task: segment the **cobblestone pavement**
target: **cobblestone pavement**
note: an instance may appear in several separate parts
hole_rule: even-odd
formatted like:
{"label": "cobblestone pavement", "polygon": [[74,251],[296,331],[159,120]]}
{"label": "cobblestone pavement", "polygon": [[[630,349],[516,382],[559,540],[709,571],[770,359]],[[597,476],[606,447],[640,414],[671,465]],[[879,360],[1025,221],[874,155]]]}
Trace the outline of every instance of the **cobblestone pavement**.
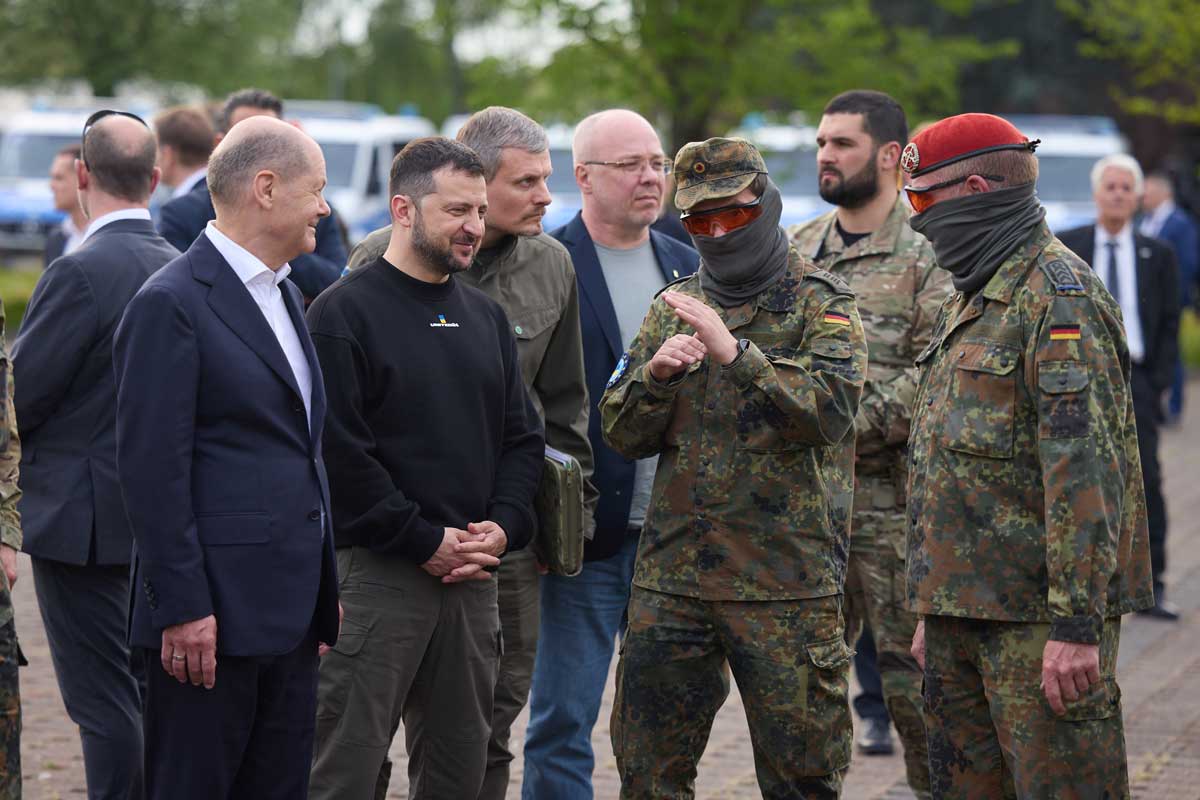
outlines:
{"label": "cobblestone pavement", "polygon": [[[1123,626],[1119,667],[1133,796],[1142,800],[1200,800],[1200,479],[1200,381],[1190,386],[1192,406],[1182,427],[1164,432],[1162,457],[1170,517],[1168,582],[1171,599],[1186,612],[1181,623],[1171,624],[1127,616]],[[31,665],[21,671],[24,724],[22,752],[26,799],[45,800],[85,796],[82,760],[77,730],[65,714],[52,670],[33,591],[28,560],[22,557],[21,578],[15,589],[18,631]],[[735,690],[717,717],[707,749],[699,767],[696,796],[704,800],[730,800],[759,797],[743,707]],[[913,797],[903,782],[903,763],[899,754],[889,757],[854,757],[843,793],[846,800],[908,800]],[[611,708],[612,674],[593,741],[597,759],[594,777],[596,800],[610,800],[618,796],[619,784],[609,742],[608,718]],[[392,757],[396,762],[388,798],[404,798],[408,787],[402,734],[393,745]],[[519,757],[513,766],[510,798],[518,798],[522,764]],[[520,750],[528,713],[517,719],[513,745]]]}

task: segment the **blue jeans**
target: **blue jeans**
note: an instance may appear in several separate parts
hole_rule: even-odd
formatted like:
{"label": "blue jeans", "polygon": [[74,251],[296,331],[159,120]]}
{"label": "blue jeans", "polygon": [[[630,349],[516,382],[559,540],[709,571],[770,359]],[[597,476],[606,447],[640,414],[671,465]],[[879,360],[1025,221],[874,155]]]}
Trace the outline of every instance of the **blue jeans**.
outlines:
{"label": "blue jeans", "polygon": [[619,552],[607,559],[585,563],[581,574],[572,578],[546,575],[541,578],[541,626],[530,699],[530,716],[524,748],[524,773],[521,800],[591,800],[594,759],[590,736],[598,715],[618,633],[623,633],[639,536],[630,533]]}

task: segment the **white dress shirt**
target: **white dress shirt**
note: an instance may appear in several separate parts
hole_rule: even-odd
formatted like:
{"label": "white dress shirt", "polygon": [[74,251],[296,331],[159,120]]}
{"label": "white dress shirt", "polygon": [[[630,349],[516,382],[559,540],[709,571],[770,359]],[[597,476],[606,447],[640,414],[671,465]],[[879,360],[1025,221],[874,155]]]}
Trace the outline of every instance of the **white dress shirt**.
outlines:
{"label": "white dress shirt", "polygon": [[79,243],[80,246],[97,231],[104,226],[116,221],[130,219],[142,219],[151,222],[151,216],[148,208],[133,208],[131,209],[123,209],[106,214],[90,222],[85,233]]}
{"label": "white dress shirt", "polygon": [[180,182],[172,191],[171,199],[177,198],[190,192],[198,182],[206,177],[206,166],[195,171]]}
{"label": "white dress shirt", "polygon": [[[1132,227],[1129,223],[1116,235],[1111,235],[1098,223],[1095,227],[1094,254],[1095,270],[1112,295],[1119,298],[1131,361],[1141,363],[1145,357],[1144,335],[1139,313],[1135,242]],[[1108,245],[1110,241],[1116,243],[1116,264],[1110,263]]]}
{"label": "white dress shirt", "polygon": [[312,415],[311,403],[312,389],[311,371],[297,332],[285,305],[279,285],[290,272],[290,266],[286,264],[277,271],[272,271],[255,256],[218,230],[214,221],[209,221],[204,234],[229,264],[242,282],[274,333],[298,383],[311,429]]}
{"label": "white dress shirt", "polygon": [[76,250],[83,241],[85,235],[85,231],[78,228],[71,217],[67,216],[61,224],[61,228],[66,237],[62,254],[64,255],[69,254]]}

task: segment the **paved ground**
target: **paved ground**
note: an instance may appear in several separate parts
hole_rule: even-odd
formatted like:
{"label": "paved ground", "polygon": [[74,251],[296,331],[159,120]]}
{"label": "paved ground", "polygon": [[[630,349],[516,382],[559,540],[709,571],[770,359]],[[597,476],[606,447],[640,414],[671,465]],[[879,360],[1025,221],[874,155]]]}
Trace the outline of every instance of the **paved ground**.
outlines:
{"label": "paved ground", "polygon": [[[1133,795],[1144,800],[1200,800],[1200,481],[1200,382],[1191,383],[1192,408],[1183,427],[1164,433],[1163,463],[1171,522],[1169,579],[1172,599],[1186,611],[1183,621],[1172,625],[1136,617],[1126,618],[1122,634],[1119,680],[1122,688]],[[18,627],[30,664],[21,674],[25,727],[22,745],[26,795],[31,800],[82,797],[85,793],[78,733],[65,714],[53,675],[25,560],[15,593]],[[708,748],[698,770],[697,797],[710,800],[759,797],[741,701],[735,691],[717,717]],[[904,783],[902,759],[898,756],[854,759],[843,795],[849,800],[912,798]],[[612,692],[610,686],[593,739],[597,757],[594,779],[597,800],[617,798],[619,785],[609,742],[608,721]],[[389,798],[406,797],[403,737],[398,735],[392,756],[397,762]],[[514,765],[510,798],[519,796],[520,759]],[[527,715],[521,715],[514,733],[516,747],[521,747]]]}

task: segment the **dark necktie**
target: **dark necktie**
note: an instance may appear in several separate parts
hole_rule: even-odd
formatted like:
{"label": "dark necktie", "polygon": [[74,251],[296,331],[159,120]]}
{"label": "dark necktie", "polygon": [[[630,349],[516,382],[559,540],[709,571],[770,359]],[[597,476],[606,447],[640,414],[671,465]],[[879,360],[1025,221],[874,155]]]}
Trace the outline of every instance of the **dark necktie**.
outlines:
{"label": "dark necktie", "polygon": [[1105,248],[1107,252],[1108,286],[1111,295],[1119,306],[1121,302],[1120,279],[1116,252],[1117,244],[1114,240],[1110,240],[1105,243]]}

